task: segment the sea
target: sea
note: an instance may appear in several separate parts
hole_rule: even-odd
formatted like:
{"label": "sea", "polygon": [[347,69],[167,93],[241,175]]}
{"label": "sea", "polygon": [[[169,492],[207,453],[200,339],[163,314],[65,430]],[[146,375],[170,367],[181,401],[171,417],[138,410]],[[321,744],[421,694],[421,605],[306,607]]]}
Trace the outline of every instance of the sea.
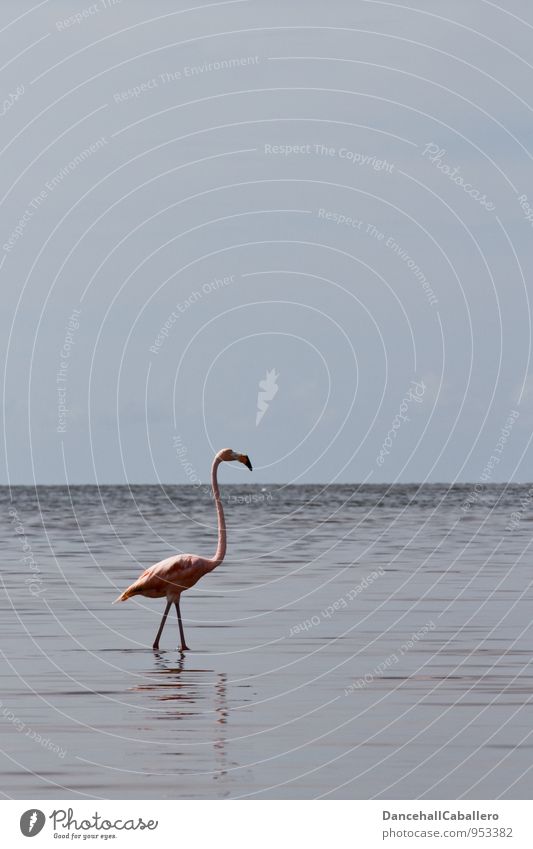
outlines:
{"label": "sea", "polygon": [[209,489],[192,486],[74,486],[4,487],[0,489],[0,756],[4,799],[530,799],[533,782],[533,656],[531,540],[533,525],[533,488],[529,485],[275,485],[222,487],[228,530],[228,551],[223,563],[182,596],[181,606],[189,652],[180,652],[176,612],[171,611],[157,652],[151,648],[165,602],[140,597],[112,606],[113,599],[148,566],[174,553],[214,554],[216,546],[216,514]]}

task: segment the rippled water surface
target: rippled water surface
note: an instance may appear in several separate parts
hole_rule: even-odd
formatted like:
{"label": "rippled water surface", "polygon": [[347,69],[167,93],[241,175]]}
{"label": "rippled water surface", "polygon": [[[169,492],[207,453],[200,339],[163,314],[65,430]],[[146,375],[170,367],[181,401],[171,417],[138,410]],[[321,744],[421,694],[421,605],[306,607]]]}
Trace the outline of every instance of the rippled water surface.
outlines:
{"label": "rippled water surface", "polygon": [[111,602],[145,567],[175,551],[214,553],[216,534],[212,499],[194,487],[13,488],[1,490],[2,579],[0,725],[4,794],[14,798],[139,798],[458,798],[530,798],[533,778],[533,705],[530,544],[533,501],[528,486],[486,487],[467,504],[470,486],[451,488],[437,486],[227,487],[223,490],[230,542],[226,561],[181,599],[189,653],[179,653],[176,616],[170,616],[157,653],[150,649],[165,604],[160,600],[139,599],[111,607]]}

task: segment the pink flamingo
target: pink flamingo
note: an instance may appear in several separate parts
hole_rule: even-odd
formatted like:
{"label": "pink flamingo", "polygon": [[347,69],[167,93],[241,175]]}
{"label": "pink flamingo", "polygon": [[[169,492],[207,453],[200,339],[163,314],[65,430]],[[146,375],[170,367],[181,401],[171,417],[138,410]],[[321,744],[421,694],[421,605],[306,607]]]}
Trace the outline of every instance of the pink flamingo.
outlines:
{"label": "pink flamingo", "polygon": [[140,595],[152,598],[166,597],[167,602],[160,626],[153,645],[153,649],[159,649],[159,642],[171,605],[176,604],[182,651],[188,650],[185,639],[180,609],[180,601],[181,593],[195,585],[201,577],[212,571],[223,561],[226,551],[226,527],[217,478],[218,468],[221,462],[232,461],[239,461],[252,471],[252,465],[247,455],[237,453],[230,449],[223,449],[216,454],[212,465],[211,480],[218,518],[218,542],[216,552],[212,559],[189,554],[183,554],[167,558],[150,567],[112,603],[124,601],[136,595]]}

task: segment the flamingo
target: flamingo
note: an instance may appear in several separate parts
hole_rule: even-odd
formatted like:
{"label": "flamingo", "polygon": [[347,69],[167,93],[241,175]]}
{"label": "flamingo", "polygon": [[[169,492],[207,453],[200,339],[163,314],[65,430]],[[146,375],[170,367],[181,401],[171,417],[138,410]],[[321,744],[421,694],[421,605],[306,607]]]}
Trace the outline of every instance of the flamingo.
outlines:
{"label": "flamingo", "polygon": [[125,590],[113,603],[125,601],[134,596],[139,595],[151,598],[167,598],[167,604],[153,646],[154,651],[159,649],[159,643],[172,603],[176,606],[181,642],[181,652],[189,650],[186,644],[180,609],[180,598],[182,592],[191,588],[206,574],[212,571],[223,561],[226,551],[226,528],[224,512],[221,501],[217,477],[219,465],[223,462],[237,461],[242,463],[251,471],[252,465],[247,455],[238,453],[230,449],[223,449],[214,456],[211,472],[211,481],[218,519],[218,543],[214,557],[210,559],[190,554],[173,555],[159,562],[145,570],[136,581]]}

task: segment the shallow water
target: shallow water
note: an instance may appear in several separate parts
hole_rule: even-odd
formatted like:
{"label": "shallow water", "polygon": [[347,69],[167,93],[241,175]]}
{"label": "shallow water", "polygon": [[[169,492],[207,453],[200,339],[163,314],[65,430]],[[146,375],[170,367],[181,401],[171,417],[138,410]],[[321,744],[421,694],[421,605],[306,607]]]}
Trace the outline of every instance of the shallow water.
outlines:
{"label": "shallow water", "polygon": [[432,486],[224,487],[229,532],[228,556],[222,565],[183,597],[182,610],[190,653],[179,653],[176,617],[170,616],[157,653],[150,649],[165,604],[146,598],[111,607],[111,601],[148,565],[175,551],[215,552],[214,510],[211,498],[193,487],[48,487],[0,489],[2,589],[0,632],[0,742],[4,795],[17,798],[530,798],[532,777],[533,705],[530,544],[533,501],[527,486],[486,486],[466,510],[470,486]]}

